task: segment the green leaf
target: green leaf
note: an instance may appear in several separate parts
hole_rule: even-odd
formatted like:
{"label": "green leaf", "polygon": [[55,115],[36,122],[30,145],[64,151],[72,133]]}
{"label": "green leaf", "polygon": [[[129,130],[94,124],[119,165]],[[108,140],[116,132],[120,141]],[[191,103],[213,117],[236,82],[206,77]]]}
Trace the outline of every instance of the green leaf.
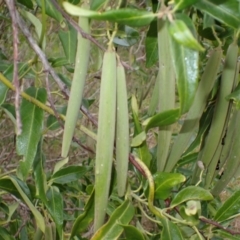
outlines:
{"label": "green leaf", "polygon": [[146,139],[146,134],[144,130],[143,132],[142,132],[134,137],[131,142],[131,147],[136,147],[141,145]]}
{"label": "green leaf", "polygon": [[74,63],[75,61],[76,52],[77,46],[77,33],[75,29],[69,24],[68,25],[68,31],[59,30],[58,35],[63,47],[65,55],[69,63]]}
{"label": "green leaf", "polygon": [[115,210],[106,224],[101,227],[94,235],[91,239],[92,240],[112,239],[116,239],[120,236],[123,231],[123,227],[122,227],[117,223],[123,224],[125,225],[129,223],[133,217],[135,213],[135,209],[131,202],[128,199],[124,202],[117,208]]}
{"label": "green leaf", "polygon": [[[46,14],[51,17],[55,19],[56,20],[61,23],[61,22],[65,21],[64,20],[61,14],[60,13],[51,2],[52,1],[46,0],[48,1],[44,0],[45,2]],[[38,6],[42,7],[42,0],[36,0],[36,1],[38,5]]]}
{"label": "green leaf", "polygon": [[180,99],[180,108],[181,114],[183,114],[187,112],[191,106],[195,96],[196,91],[198,84],[198,72],[199,68],[198,65],[199,55],[197,51],[187,48],[173,40],[172,42],[173,56],[173,60],[174,66],[176,73],[178,90]]}
{"label": "green leaf", "polygon": [[17,0],[17,2],[18,2],[30,9],[33,9],[33,4],[31,0]]}
{"label": "green leaf", "polygon": [[193,49],[199,51],[203,51],[205,50],[198,42],[194,37],[191,32],[187,26],[184,21],[180,20],[176,20],[172,22],[171,23],[169,26],[169,31],[175,41],[184,46],[188,48]]}
{"label": "green leaf", "polygon": [[[17,136],[17,150],[18,154],[24,156],[23,160],[20,162],[18,170],[21,175],[25,180],[32,166],[37,150],[38,143],[42,134],[42,126],[44,118],[43,110],[38,107],[25,99],[23,99],[21,104],[20,111],[21,118],[22,122],[22,131],[21,135]],[[32,87],[26,90],[27,94],[44,103],[46,102],[47,93],[44,88],[37,89]]]}
{"label": "green leaf", "polygon": [[129,26],[136,27],[140,27],[148,25],[153,21],[156,15],[156,14],[147,11],[143,11],[135,9],[126,8],[120,9],[114,9],[103,12],[102,13],[89,10],[78,7],[71,4],[67,2],[63,2],[64,7],[68,13],[74,16],[80,16],[89,18],[97,20],[101,20],[105,21],[116,22],[121,24],[125,24]]}
{"label": "green leaf", "polygon": [[65,184],[74,181],[78,180],[83,177],[86,172],[90,170],[89,169],[88,167],[80,166],[70,166],[63,168],[53,174],[49,181],[49,184],[56,183],[61,184]]}
{"label": "green leaf", "polygon": [[161,127],[173,124],[174,123],[179,119],[179,109],[171,109],[173,110],[168,110],[155,115],[154,116],[147,119],[142,123],[144,127],[145,126],[146,126],[145,129],[146,133],[150,128],[159,127]]}
{"label": "green leaf", "polygon": [[194,186],[190,186],[181,190],[174,198],[171,203],[170,207],[172,208],[184,202],[191,200],[197,200],[201,201],[201,200],[205,201],[212,200],[213,198],[213,197],[209,191],[204,189],[200,187]]}
{"label": "green leaf", "polygon": [[175,1],[174,11],[176,11],[184,9],[190,6],[191,6],[199,0],[175,0],[174,3]]}
{"label": "green leaf", "polygon": [[94,216],[94,192],[93,190],[84,208],[84,212],[76,218],[75,223],[74,221],[73,226],[71,232],[71,237],[72,237],[83,232],[88,228],[90,224],[93,220]]}
{"label": "green leaf", "polygon": [[240,203],[240,191],[236,191],[231,197],[226,200],[217,212],[214,218],[214,220],[218,221],[219,222],[226,220],[234,215],[239,213]]}
{"label": "green leaf", "polygon": [[93,10],[98,10],[110,1],[108,0],[91,0],[90,3],[90,9]]}
{"label": "green leaf", "polygon": [[6,176],[8,177],[3,177],[0,181],[0,188],[15,195],[17,197],[21,197],[25,203],[27,205],[34,216],[36,220],[37,225],[41,230],[43,233],[45,230],[45,225],[43,216],[40,213],[34,206],[26,194],[27,192],[28,194],[29,190],[26,184],[27,183],[22,182],[21,180],[14,177]]}
{"label": "green leaf", "polygon": [[143,234],[135,227],[130,225],[127,225],[119,224],[122,228],[123,226],[124,232],[126,239],[131,240],[131,239],[134,240],[132,239],[137,240],[145,240],[145,238]]}
{"label": "green leaf", "polygon": [[216,0],[199,0],[195,5],[195,7],[204,12],[208,14],[214,18],[228,26],[233,27],[231,28],[239,29],[240,25],[240,16],[239,5],[239,1],[233,0],[222,1]]}
{"label": "green leaf", "polygon": [[152,21],[150,25],[149,30],[148,30],[145,42],[146,60],[146,67],[149,68],[153,66],[158,60],[158,44],[157,33],[158,35],[157,26],[157,21]]}
{"label": "green leaf", "polygon": [[155,198],[158,199],[165,199],[170,196],[169,195],[173,187],[185,181],[186,181],[186,179],[184,175],[177,173],[158,172],[157,173],[153,175],[154,180],[155,184]]}
{"label": "green leaf", "polygon": [[49,191],[47,193],[47,197],[48,201],[45,204],[46,207],[53,219],[56,225],[57,231],[59,235],[60,239],[63,239],[63,200],[62,195],[58,190],[56,187],[50,187]]}
{"label": "green leaf", "polygon": [[161,220],[163,227],[162,233],[161,235],[161,239],[172,240],[184,240],[184,239],[178,226],[167,219],[166,218],[162,218]]}

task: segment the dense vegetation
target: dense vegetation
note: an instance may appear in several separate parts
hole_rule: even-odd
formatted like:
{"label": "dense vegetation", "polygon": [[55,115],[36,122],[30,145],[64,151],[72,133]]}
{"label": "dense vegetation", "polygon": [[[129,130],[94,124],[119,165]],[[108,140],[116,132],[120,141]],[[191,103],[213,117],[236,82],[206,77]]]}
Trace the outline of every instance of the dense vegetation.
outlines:
{"label": "dense vegetation", "polygon": [[0,239],[48,239],[129,239],[139,240],[170,239],[239,239],[240,230],[234,227],[238,217],[240,205],[240,190],[236,181],[240,172],[240,101],[239,70],[240,0],[159,0],[145,1],[71,0],[65,1],[47,0],[0,0],[1,35],[0,40],[0,97],[1,135],[0,154],[1,158],[0,193]]}

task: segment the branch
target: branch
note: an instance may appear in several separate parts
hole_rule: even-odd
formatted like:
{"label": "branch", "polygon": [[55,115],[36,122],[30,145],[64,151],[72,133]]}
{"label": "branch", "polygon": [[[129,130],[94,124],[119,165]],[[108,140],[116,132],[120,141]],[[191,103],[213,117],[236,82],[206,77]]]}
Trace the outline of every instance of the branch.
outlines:
{"label": "branch", "polygon": [[200,217],[199,219],[203,222],[213,225],[233,235],[240,235],[240,232],[236,231],[233,230],[228,228],[224,227],[217,222],[214,221],[206,218],[204,217]]}
{"label": "branch", "polygon": [[20,135],[22,130],[22,125],[20,115],[20,90],[18,74],[18,32],[15,6],[14,1],[15,0],[6,0],[6,3],[8,7],[12,20],[13,38],[13,64],[14,68],[13,73],[13,80],[15,87],[16,91],[15,92],[15,105],[16,117],[16,121],[17,135]]}

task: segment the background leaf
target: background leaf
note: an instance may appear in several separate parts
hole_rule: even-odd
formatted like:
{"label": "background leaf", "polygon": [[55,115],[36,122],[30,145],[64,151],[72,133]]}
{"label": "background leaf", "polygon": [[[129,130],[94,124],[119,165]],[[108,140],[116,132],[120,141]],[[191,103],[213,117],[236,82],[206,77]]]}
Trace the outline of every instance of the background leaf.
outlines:
{"label": "background leaf", "polygon": [[220,222],[226,220],[234,215],[239,213],[240,203],[240,191],[236,191],[230,198],[228,198],[218,210],[214,218],[216,221]]}
{"label": "background leaf", "polygon": [[77,33],[75,29],[69,24],[68,25],[68,29],[67,31],[61,30],[58,33],[58,35],[63,47],[65,55],[69,63],[74,63],[75,61],[76,52],[77,46]]}
{"label": "background leaf", "polygon": [[[43,110],[38,107],[32,103],[24,99],[23,99],[21,104],[20,111],[21,118],[22,122],[22,133],[17,138],[17,150],[19,155],[23,155],[24,159],[20,162],[19,169],[18,169],[21,176],[22,176],[25,180],[32,166],[37,150],[38,143],[42,134],[42,126],[44,118]],[[43,87],[39,89],[32,87],[28,89],[27,88],[26,93],[45,104],[47,95],[46,91]]]}
{"label": "background leaf", "polygon": [[195,7],[204,12],[208,14],[219,21],[233,28],[238,29],[240,26],[240,16],[239,5],[239,1],[233,0],[224,1],[214,0],[199,0],[195,5]]}

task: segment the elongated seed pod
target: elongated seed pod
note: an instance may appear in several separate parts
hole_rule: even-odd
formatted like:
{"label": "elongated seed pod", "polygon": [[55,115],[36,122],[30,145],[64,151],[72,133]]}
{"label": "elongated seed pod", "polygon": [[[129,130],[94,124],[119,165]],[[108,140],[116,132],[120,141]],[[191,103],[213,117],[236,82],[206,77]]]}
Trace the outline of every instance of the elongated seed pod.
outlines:
{"label": "elongated seed pod", "polygon": [[116,114],[116,53],[109,48],[104,55],[103,61],[101,81],[100,92],[99,115],[99,121],[97,137],[96,153],[95,174],[95,202],[94,229],[95,233],[101,226],[103,224],[107,206],[110,183],[111,177],[112,161],[114,145],[115,126]]}
{"label": "elongated seed pod", "polygon": [[[170,36],[167,25],[167,22],[159,18],[158,23],[158,44],[159,66],[159,72],[157,77],[159,93],[158,111],[159,113],[168,110],[175,108],[175,75],[173,70],[171,70],[172,66],[172,56],[170,52],[171,48]],[[163,171],[165,166],[168,155],[169,149],[171,142],[172,130],[172,126],[167,126],[161,128],[158,133],[157,158],[157,167],[158,171]]]}
{"label": "elongated seed pod", "polygon": [[[71,88],[65,122],[64,128],[61,157],[66,158],[68,155],[69,150],[74,132],[79,113],[79,110],[82,102],[83,92],[86,77],[87,73],[90,54],[90,42],[79,34],[78,35],[78,40],[75,67]],[[79,17],[79,25],[85,33],[90,34],[89,18]],[[87,7],[85,4],[85,8]]]}
{"label": "elongated seed pod", "polygon": [[117,106],[116,137],[116,161],[117,181],[118,195],[123,196],[125,192],[126,186],[128,167],[129,142],[129,129],[128,106],[127,91],[126,84],[126,80],[125,71],[120,61],[118,61],[117,72]]}
{"label": "elongated seed pod", "polygon": [[240,123],[239,125],[240,119],[240,112],[239,110],[235,110],[232,117],[229,127],[230,133],[232,135],[230,135],[225,138],[229,138],[225,141],[231,141],[232,145],[229,145],[229,152],[227,156],[226,157],[226,163],[224,168],[226,169],[223,176],[221,178],[214,187],[211,192],[214,196],[219,196],[219,195],[224,189],[231,180],[236,172],[237,172],[240,166],[239,155],[240,157],[240,146],[239,148],[240,142],[240,133],[239,135],[240,127]]}
{"label": "elongated seed pod", "polygon": [[194,100],[192,105],[188,113],[183,125],[179,134],[174,142],[172,149],[168,158],[167,165],[165,171],[172,171],[172,169],[180,158],[188,146],[191,138],[195,133],[197,127],[198,127],[200,119],[206,105],[208,97],[212,89],[218,73],[221,62],[222,50],[219,48],[214,49],[208,61],[203,74],[200,82],[198,86]]}
{"label": "elongated seed pod", "polygon": [[234,42],[229,45],[226,57],[223,71],[222,75],[220,88],[218,98],[216,103],[215,110],[206,143],[203,150],[203,162],[207,168],[207,171],[205,187],[208,188],[212,182],[218,160],[218,158],[214,158],[214,154],[215,154],[218,147],[221,143],[221,141],[225,133],[230,115],[232,106],[231,102],[226,100],[226,96],[230,94],[234,86],[235,80],[235,74],[237,66],[238,50],[238,45]]}

